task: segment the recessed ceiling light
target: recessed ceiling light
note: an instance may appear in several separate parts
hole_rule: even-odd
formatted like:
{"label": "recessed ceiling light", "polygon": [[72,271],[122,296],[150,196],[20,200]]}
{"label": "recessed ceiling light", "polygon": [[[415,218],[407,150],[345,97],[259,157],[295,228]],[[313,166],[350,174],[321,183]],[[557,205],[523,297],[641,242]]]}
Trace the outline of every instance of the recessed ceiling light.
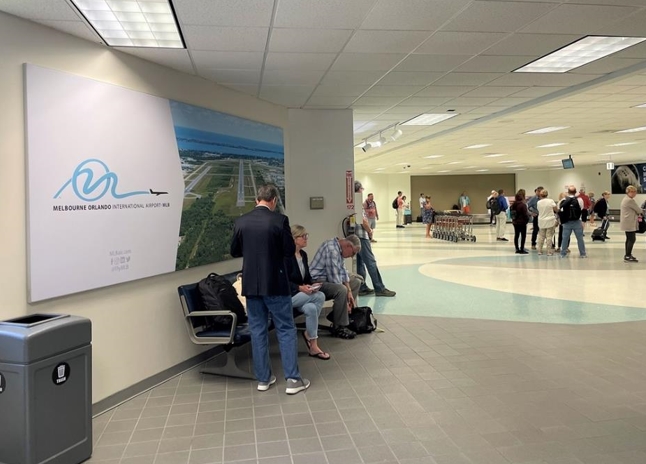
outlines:
{"label": "recessed ceiling light", "polygon": [[428,155],[430,156],[426,156],[423,158],[429,159],[433,159],[442,157],[445,155]]}
{"label": "recessed ceiling light", "polygon": [[561,156],[566,154],[567,153],[559,152],[557,153],[553,153],[540,155],[543,157]]}
{"label": "recessed ceiling light", "polygon": [[456,112],[452,114],[422,114],[410,120],[403,123],[402,125],[418,125],[429,126],[434,125],[458,115]]}
{"label": "recessed ceiling light", "polygon": [[450,170],[441,170],[436,172],[440,173],[447,173],[452,171]]}
{"label": "recessed ceiling light", "polygon": [[526,132],[523,134],[527,134],[531,135],[548,133],[566,129],[570,127],[568,126],[548,126],[550,127],[546,127]]}
{"label": "recessed ceiling light", "polygon": [[385,170],[385,168],[376,168],[375,171],[381,171]]}
{"label": "recessed ceiling light", "polygon": [[612,147],[627,146],[637,144],[641,142],[625,142],[623,143],[619,143],[607,145],[607,146]]}
{"label": "recessed ceiling light", "polygon": [[464,162],[465,161],[453,161],[446,164],[452,165],[459,164],[460,164]]}
{"label": "recessed ceiling light", "polygon": [[517,161],[515,160],[507,160],[498,162],[500,164],[514,163]]}
{"label": "recessed ceiling light", "polygon": [[552,144],[547,144],[538,146],[535,148],[549,148],[566,145],[568,143],[550,143]]}
{"label": "recessed ceiling light", "polygon": [[494,153],[496,154],[489,154],[483,156],[486,158],[492,158],[506,156],[506,154]]}
{"label": "recessed ceiling light", "polygon": [[108,45],[122,47],[163,48],[185,48],[173,9],[169,0],[142,1],[134,0],[72,0],[73,4]]}
{"label": "recessed ceiling light", "polygon": [[635,128],[617,131],[614,133],[628,133],[644,131],[646,130],[646,126],[640,126],[642,127],[637,127]]}
{"label": "recessed ceiling light", "polygon": [[515,70],[514,72],[555,73],[563,73],[579,67],[637,44],[643,42],[646,38],[630,37],[587,36],[567,46]]}
{"label": "recessed ceiling light", "polygon": [[599,154],[599,156],[605,156],[616,155],[624,153],[625,152],[621,152],[617,151],[618,152],[610,152]]}
{"label": "recessed ceiling light", "polygon": [[398,165],[407,166],[411,164],[408,162],[404,162],[400,163],[396,163],[396,165]]}
{"label": "recessed ceiling light", "polygon": [[468,147],[463,147],[463,149],[477,149],[487,147],[492,145],[490,144],[475,144],[477,145],[466,146]]}
{"label": "recessed ceiling light", "polygon": [[476,172],[486,172],[490,170],[488,169],[480,169],[476,170]]}
{"label": "recessed ceiling light", "polygon": [[511,165],[507,167],[514,168],[522,167],[525,165]]}
{"label": "recessed ceiling light", "polygon": [[517,171],[523,171],[527,169],[525,168],[520,168],[516,169],[513,170]]}

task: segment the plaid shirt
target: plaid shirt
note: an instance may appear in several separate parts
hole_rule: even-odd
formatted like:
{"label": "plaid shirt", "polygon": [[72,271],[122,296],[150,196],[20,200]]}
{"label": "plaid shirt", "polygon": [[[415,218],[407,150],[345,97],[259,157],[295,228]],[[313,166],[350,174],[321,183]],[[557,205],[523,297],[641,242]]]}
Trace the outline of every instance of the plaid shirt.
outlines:
{"label": "plaid shirt", "polygon": [[344,260],[341,247],[337,238],[324,241],[317,251],[309,266],[311,275],[313,282],[327,282],[341,284],[349,282],[349,276],[344,264]]}

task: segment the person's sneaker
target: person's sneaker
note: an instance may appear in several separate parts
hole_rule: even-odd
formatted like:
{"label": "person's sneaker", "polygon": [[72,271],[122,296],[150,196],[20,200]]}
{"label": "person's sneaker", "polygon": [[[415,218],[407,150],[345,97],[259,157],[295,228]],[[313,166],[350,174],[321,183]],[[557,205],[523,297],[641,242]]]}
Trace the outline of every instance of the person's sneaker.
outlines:
{"label": "person's sneaker", "polygon": [[380,297],[393,297],[397,294],[395,293],[397,292],[386,289],[384,289],[384,290],[376,292],[375,295],[375,296]]}
{"label": "person's sneaker", "polygon": [[360,289],[358,294],[361,296],[369,295],[375,293],[375,290],[373,289],[368,288],[364,289]]}
{"label": "person's sneaker", "polygon": [[525,250],[521,250],[517,253],[522,254],[529,254],[529,252],[528,251],[524,249]]}
{"label": "person's sneaker", "polygon": [[588,258],[588,256],[586,255],[580,255],[580,258]]}
{"label": "person's sneaker", "polygon": [[500,238],[501,241],[507,241],[505,242],[509,241],[509,240],[503,237],[504,238]]}
{"label": "person's sneaker", "polygon": [[257,387],[258,391],[267,391],[272,385],[276,383],[277,378],[273,375],[271,375],[270,380],[267,382],[259,382]]}
{"label": "person's sneaker", "polygon": [[540,256],[544,254],[543,253],[542,251],[538,251],[538,253],[536,253]]}
{"label": "person's sneaker", "polygon": [[345,339],[347,340],[354,339],[356,335],[356,333],[346,327],[340,326],[336,327],[332,327],[331,330],[331,334],[333,337]]}
{"label": "person's sneaker", "polygon": [[287,379],[286,395],[293,395],[305,390],[310,387],[310,381],[306,379],[303,378],[299,379]]}
{"label": "person's sneaker", "polygon": [[624,262],[632,262],[637,263],[638,261],[635,257],[631,256],[625,256],[624,258]]}
{"label": "person's sneaker", "polygon": [[537,248],[534,244],[533,246],[531,246],[532,251],[533,250],[537,250]]}

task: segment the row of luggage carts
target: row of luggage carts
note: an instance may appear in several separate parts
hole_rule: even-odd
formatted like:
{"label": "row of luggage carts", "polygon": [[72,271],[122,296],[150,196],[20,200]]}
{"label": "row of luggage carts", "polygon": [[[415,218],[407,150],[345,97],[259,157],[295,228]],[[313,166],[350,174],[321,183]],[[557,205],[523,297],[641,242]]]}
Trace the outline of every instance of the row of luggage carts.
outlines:
{"label": "row of luggage carts", "polygon": [[432,236],[434,238],[453,242],[466,241],[476,242],[476,237],[473,232],[473,216],[463,214],[459,211],[449,210],[448,211],[436,212]]}

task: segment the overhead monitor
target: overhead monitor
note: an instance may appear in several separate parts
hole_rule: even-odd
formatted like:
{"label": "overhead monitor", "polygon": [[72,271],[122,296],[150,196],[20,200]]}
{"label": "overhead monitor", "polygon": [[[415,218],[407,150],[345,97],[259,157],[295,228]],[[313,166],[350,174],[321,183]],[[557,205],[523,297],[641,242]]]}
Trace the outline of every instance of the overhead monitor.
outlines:
{"label": "overhead monitor", "polygon": [[563,169],[573,169],[574,167],[574,163],[572,158],[570,156],[569,158],[563,159],[562,158],[562,163]]}

